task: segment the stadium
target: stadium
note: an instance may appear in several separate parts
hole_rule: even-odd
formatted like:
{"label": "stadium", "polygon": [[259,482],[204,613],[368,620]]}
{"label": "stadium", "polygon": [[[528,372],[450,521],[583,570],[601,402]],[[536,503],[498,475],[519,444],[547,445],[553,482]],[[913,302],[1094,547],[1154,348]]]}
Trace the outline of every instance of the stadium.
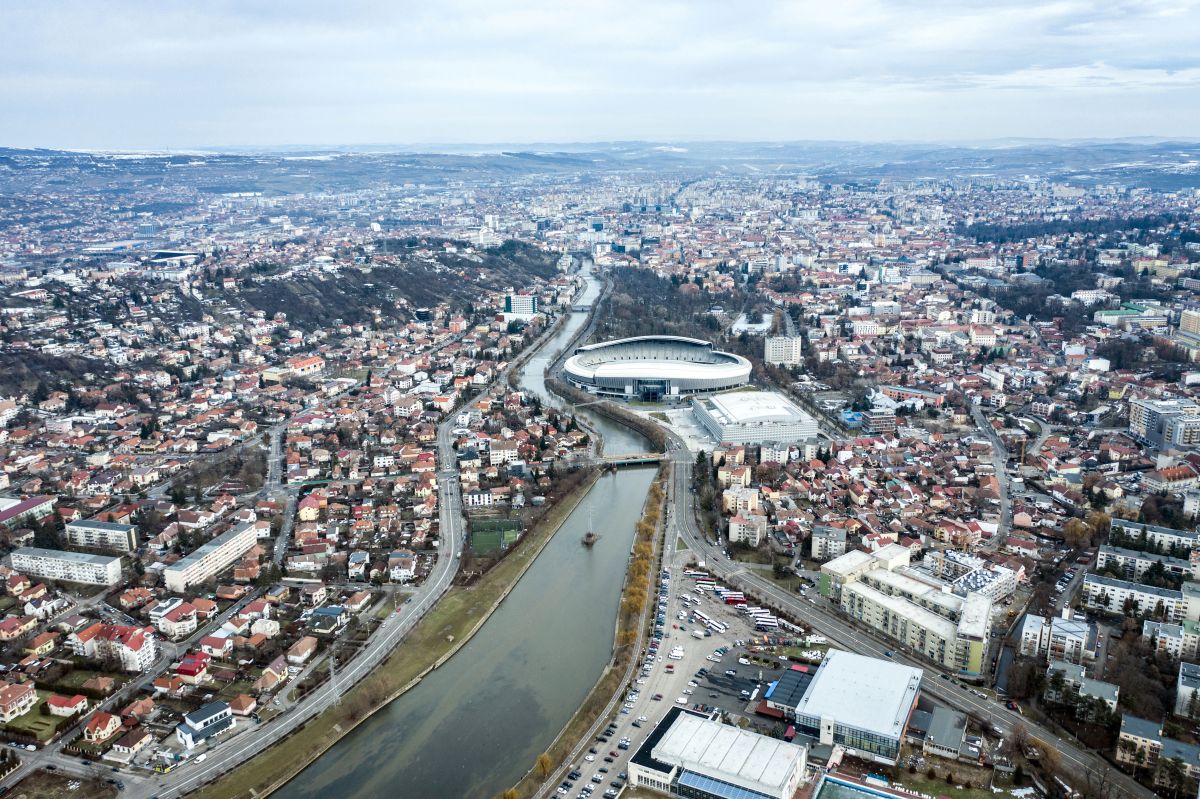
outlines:
{"label": "stadium", "polygon": [[715,350],[712,343],[697,339],[669,336],[641,336],[578,347],[564,365],[564,375],[570,383],[594,394],[646,401],[731,389],[748,384],[752,365],[746,358],[730,353]]}

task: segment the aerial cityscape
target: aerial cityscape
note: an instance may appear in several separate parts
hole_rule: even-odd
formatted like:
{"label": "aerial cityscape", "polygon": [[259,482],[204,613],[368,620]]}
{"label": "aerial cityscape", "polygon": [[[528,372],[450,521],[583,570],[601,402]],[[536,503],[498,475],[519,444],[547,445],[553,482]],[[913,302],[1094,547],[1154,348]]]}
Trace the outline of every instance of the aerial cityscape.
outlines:
{"label": "aerial cityscape", "polygon": [[1,10],[0,142],[0,799],[317,799],[653,799],[1176,799],[1200,796],[1200,75],[1192,54],[1200,23],[1195,5],[1000,4],[980,9],[898,3],[711,5],[488,6],[467,0],[421,10],[377,3],[181,6],[64,2]]}

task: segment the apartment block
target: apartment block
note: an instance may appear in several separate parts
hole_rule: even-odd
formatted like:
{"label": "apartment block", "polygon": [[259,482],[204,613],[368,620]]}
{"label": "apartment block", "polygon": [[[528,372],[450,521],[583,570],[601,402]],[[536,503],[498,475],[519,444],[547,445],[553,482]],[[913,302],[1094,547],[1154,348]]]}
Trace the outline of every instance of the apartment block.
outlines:
{"label": "apartment block", "polygon": [[60,581],[111,586],[121,581],[121,558],[117,557],[23,546],[12,553],[11,562],[14,569],[32,577]]}
{"label": "apartment block", "polygon": [[74,546],[130,552],[137,547],[137,529],[135,525],[86,520],[67,523],[65,527],[65,535],[69,543]]}
{"label": "apartment block", "polygon": [[257,537],[253,524],[248,522],[239,525],[207,542],[179,561],[167,567],[163,573],[166,587],[173,592],[184,592],[187,587],[204,581],[216,575],[233,564],[255,546]]}

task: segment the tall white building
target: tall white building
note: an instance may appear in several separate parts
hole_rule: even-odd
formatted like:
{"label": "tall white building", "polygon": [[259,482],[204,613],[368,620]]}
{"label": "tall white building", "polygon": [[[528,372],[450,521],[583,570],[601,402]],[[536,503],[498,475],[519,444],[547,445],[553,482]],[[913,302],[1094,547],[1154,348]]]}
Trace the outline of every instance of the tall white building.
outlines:
{"label": "tall white building", "polygon": [[135,525],[89,520],[69,522],[65,527],[65,535],[69,543],[75,546],[130,552],[137,547]]}
{"label": "tall white building", "polygon": [[163,574],[166,587],[171,591],[182,592],[189,586],[202,582],[230,566],[256,545],[257,536],[253,523],[245,522],[207,542],[185,557],[165,569]]}
{"label": "tall white building", "polygon": [[60,581],[112,586],[119,582],[121,575],[121,558],[117,557],[31,547],[22,547],[12,553],[11,562],[14,569],[28,576]]}
{"label": "tall white building", "polygon": [[798,336],[770,336],[765,339],[764,350],[764,361],[769,364],[790,366],[797,365],[803,361],[803,339]]}

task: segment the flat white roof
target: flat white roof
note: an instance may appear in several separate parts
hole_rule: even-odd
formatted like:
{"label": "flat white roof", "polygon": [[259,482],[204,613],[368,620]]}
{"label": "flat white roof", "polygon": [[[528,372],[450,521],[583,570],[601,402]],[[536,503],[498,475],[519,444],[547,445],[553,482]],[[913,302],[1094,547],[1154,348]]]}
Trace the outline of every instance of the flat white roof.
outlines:
{"label": "flat white roof", "polygon": [[923,670],[893,662],[859,655],[835,649],[830,649],[797,708],[797,714],[833,719],[839,724],[893,738],[901,737],[921,684]]}
{"label": "flat white roof", "polygon": [[806,751],[804,747],[681,712],[671,727],[660,740],[651,753],[656,760],[758,792],[778,796],[796,770],[803,767],[806,761]]}
{"label": "flat white roof", "polygon": [[784,396],[776,392],[744,391],[717,395],[704,400],[707,409],[721,424],[772,423],[791,423],[806,421],[809,417],[799,408]]}

